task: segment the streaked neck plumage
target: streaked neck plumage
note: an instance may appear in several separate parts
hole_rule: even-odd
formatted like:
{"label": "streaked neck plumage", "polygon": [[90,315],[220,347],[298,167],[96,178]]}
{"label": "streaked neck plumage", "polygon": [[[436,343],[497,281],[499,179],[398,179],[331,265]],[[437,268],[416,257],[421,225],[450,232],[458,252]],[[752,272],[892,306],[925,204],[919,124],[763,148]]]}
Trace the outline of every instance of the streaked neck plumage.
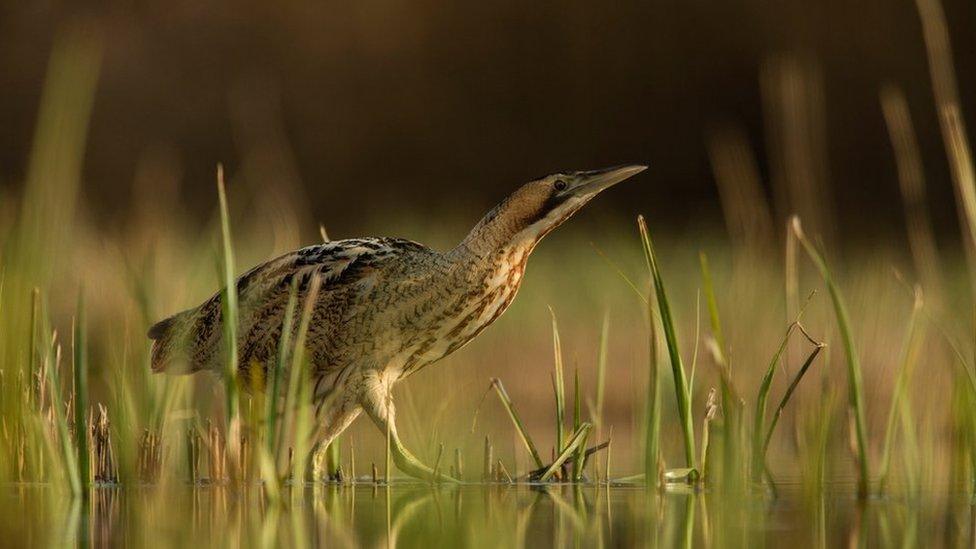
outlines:
{"label": "streaked neck plumage", "polygon": [[495,258],[517,249],[527,254],[531,252],[543,234],[541,229],[533,226],[532,222],[538,214],[512,200],[510,197],[491,210],[481,219],[461,242],[448,254],[453,260],[490,262]]}

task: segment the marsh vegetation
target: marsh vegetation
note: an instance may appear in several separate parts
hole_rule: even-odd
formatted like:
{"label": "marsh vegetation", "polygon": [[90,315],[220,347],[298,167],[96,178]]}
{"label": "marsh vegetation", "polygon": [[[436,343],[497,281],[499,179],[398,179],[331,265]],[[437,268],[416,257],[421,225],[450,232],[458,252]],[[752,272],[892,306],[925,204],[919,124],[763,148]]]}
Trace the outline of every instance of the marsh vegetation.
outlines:
{"label": "marsh vegetation", "polygon": [[[829,202],[818,195],[805,128],[817,100],[797,91],[810,81],[807,67],[795,59],[772,64],[763,76],[789,177],[774,183],[805,199],[798,214],[777,219],[766,199],[749,145],[733,130],[708,136],[708,146],[726,220],[725,231],[660,232],[652,219],[606,219],[553,235],[533,258],[520,298],[502,321],[465,350],[412,377],[398,389],[402,435],[434,469],[461,481],[461,485],[407,481],[392,466],[388,439],[356,424],[327,449],[312,446],[307,361],[302,353],[311,309],[293,296],[285,317],[299,329],[282,343],[269,376],[242,387],[233,345],[220,377],[152,376],[145,330],[155,320],[224,286],[227,318],[237,316],[233,279],[245,267],[306,242],[320,227],[294,226],[302,205],[271,199],[230,169],[215,174],[218,206],[205,224],[196,225],[176,198],[176,177],[165,161],[140,164],[133,187],[131,213],[119,228],[102,227],[84,206],[80,167],[100,57],[98,40],[82,30],[64,35],[51,56],[24,192],[0,194],[0,534],[27,544],[234,545],[558,545],[752,546],[784,536],[822,547],[851,543],[964,545],[976,540],[976,307],[976,178],[938,4],[919,0],[937,105],[962,231],[958,246],[936,246],[908,101],[895,85],[879,90],[879,104],[890,132],[908,232],[906,242],[846,243],[830,223]],[[441,224],[405,215],[396,221],[416,240],[445,245],[464,230],[451,219]],[[225,324],[227,341],[236,340],[234,322]]]}

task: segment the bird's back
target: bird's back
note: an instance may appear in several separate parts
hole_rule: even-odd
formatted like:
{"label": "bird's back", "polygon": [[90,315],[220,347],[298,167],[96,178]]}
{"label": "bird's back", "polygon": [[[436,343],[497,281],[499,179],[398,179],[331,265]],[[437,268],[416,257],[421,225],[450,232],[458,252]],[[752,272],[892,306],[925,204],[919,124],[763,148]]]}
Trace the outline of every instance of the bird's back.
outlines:
{"label": "bird's back", "polygon": [[[375,288],[393,274],[404,273],[436,256],[435,252],[415,242],[394,238],[365,238],[334,241],[296,250],[255,267],[238,278],[236,284],[239,305],[238,336],[239,361],[243,369],[254,364],[266,365],[277,351],[291,286],[297,286],[298,303],[303,302],[314,276],[318,275],[322,283],[315,310],[314,329],[318,337],[328,337],[371,296]],[[151,364],[154,372],[187,373],[218,368],[223,350],[222,338],[223,292],[219,292],[197,307],[179,313],[152,326],[147,335],[153,340]]]}

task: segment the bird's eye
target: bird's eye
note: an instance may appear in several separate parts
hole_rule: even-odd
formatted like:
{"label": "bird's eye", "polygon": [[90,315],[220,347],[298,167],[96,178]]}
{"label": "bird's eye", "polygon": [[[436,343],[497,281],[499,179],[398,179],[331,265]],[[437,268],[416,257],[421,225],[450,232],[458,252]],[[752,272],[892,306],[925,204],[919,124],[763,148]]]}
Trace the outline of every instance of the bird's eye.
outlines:
{"label": "bird's eye", "polygon": [[565,191],[568,185],[566,181],[561,179],[559,179],[554,182],[554,189],[557,191]]}

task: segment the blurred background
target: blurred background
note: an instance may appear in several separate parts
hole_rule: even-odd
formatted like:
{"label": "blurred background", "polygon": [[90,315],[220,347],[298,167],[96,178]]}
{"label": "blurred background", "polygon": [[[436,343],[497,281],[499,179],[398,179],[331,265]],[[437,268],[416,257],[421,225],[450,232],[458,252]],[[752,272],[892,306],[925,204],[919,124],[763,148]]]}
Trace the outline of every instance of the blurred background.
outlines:
{"label": "blurred background", "polygon": [[[903,89],[915,123],[938,234],[955,234],[951,187],[935,109],[918,12],[911,0],[789,2],[582,2],[451,5],[435,2],[108,2],[97,8],[59,2],[4,2],[0,14],[0,186],[16,194],[25,178],[48,59],[65,27],[83,25],[99,36],[101,57],[82,165],[82,194],[101,227],[112,227],[125,217],[134,192],[159,192],[159,180],[134,188],[133,181],[162,165],[177,201],[197,224],[213,210],[213,166],[222,161],[239,182],[302,204],[298,226],[311,232],[319,219],[338,237],[398,231],[398,226],[375,221],[405,212],[416,218],[471,222],[519,183],[555,171],[646,161],[653,167],[644,178],[601,198],[600,208],[633,216],[639,209],[663,226],[696,231],[723,221],[709,145],[732,131],[753,153],[757,180],[778,221],[799,207],[786,179],[808,176],[838,232],[869,246],[879,236],[903,238],[904,224],[895,181],[895,163],[878,100],[879,87],[888,82]],[[976,83],[976,7],[964,0],[944,1],[961,97],[971,97]],[[797,161],[775,141],[786,131],[783,113],[799,112],[807,176],[790,175]]]}

